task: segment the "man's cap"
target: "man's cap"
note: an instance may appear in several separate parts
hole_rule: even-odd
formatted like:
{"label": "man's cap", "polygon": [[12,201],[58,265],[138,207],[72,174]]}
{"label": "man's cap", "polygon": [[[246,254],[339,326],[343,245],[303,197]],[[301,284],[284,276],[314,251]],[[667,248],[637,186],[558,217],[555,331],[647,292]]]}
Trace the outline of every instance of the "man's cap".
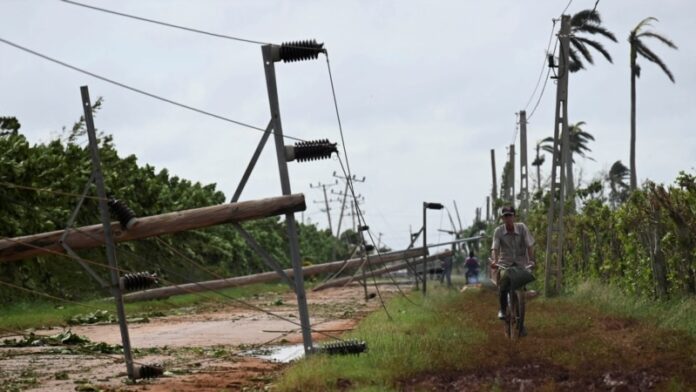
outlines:
{"label": "man's cap", "polygon": [[504,216],[511,215],[515,215],[515,211],[514,207],[508,206],[506,206],[501,209],[501,215]]}

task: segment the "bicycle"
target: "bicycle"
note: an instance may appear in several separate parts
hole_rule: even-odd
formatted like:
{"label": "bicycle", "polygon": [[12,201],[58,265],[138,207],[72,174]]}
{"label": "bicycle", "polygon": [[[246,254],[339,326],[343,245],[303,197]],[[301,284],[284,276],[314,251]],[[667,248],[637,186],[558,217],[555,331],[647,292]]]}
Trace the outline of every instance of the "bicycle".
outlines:
{"label": "bicycle", "polygon": [[[526,286],[523,286],[515,290],[508,290],[507,295],[507,304],[504,316],[504,330],[506,337],[513,341],[525,336],[526,336],[526,332],[524,328],[526,301]],[[495,265],[491,265],[491,269],[496,270],[494,269],[500,268],[501,272],[509,267]],[[496,277],[495,282],[496,286],[498,285],[497,278],[498,274],[492,274],[490,275]],[[531,272],[532,264],[531,264],[524,268]]]}

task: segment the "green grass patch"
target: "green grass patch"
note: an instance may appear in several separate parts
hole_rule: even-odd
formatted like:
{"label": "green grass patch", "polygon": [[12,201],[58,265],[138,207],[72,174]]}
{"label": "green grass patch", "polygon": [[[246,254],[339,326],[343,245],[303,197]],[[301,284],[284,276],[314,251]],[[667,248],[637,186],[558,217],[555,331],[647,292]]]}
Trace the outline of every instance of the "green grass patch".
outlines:
{"label": "green grass patch", "polygon": [[436,288],[429,289],[427,298],[423,300],[417,292],[410,295],[416,306],[401,296],[393,299],[386,305],[392,321],[384,311],[375,312],[362,321],[357,328],[345,337],[365,340],[368,345],[368,353],[357,356],[336,356],[318,355],[302,360],[289,369],[277,383],[278,391],[342,390],[379,391],[398,389],[397,382],[429,369],[457,370],[464,366],[463,361],[471,352],[474,343],[485,339],[485,333],[476,330],[466,322],[462,311],[464,296],[455,291]]}
{"label": "green grass patch", "polygon": [[661,328],[684,331],[692,337],[696,337],[696,298],[679,298],[663,301],[659,301],[627,295],[616,288],[593,281],[587,281],[578,285],[571,290],[570,299],[584,305],[592,306],[603,312],[641,320]]}
{"label": "green grass patch", "polygon": [[[125,305],[127,317],[152,317],[198,311],[214,310],[230,305],[242,306],[241,304],[227,297],[246,300],[268,296],[268,301],[274,301],[278,295],[289,291],[288,286],[284,284],[258,284],[226,289],[218,291],[225,296],[209,292],[203,293],[178,295],[162,300],[155,300],[129,303]],[[54,326],[66,326],[71,319],[78,319],[82,316],[93,313],[99,309],[105,310],[115,315],[116,311],[112,300],[103,300],[84,301],[85,306],[68,303],[52,303],[43,301],[18,303],[0,307],[0,333],[4,334],[10,331],[21,330],[29,328],[42,328]]]}

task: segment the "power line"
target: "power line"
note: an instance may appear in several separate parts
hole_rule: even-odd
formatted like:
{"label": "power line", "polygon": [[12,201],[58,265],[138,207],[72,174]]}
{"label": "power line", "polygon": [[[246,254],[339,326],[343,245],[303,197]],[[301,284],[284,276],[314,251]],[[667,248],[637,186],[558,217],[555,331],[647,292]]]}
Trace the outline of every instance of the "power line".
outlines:
{"label": "power line", "polygon": [[555,27],[557,20],[552,18],[552,27],[547,46],[541,65],[540,73],[533,91],[528,100],[525,106],[525,110],[526,112],[533,98],[537,91],[541,81],[543,75],[543,71],[547,63],[547,56],[552,43]]}
{"label": "power line", "polygon": [[[0,186],[3,186],[7,188],[12,188],[26,190],[30,190],[36,192],[44,192],[64,196],[77,197],[81,197],[84,195],[74,193],[59,191],[54,190],[46,187],[42,188],[16,184],[2,181],[0,181]],[[88,196],[86,195],[83,197],[96,200],[101,200],[101,198],[94,196]]]}
{"label": "power line", "polygon": [[[275,132],[239,121],[228,118],[211,112],[178,102],[172,100],[143,90],[88,71],[43,54],[0,37],[1,42],[13,47],[62,66],[106,82],[142,95],[167,103],[201,114],[248,128],[263,132],[269,132],[275,134]],[[305,141],[305,140],[285,134],[282,137],[297,141]]]}
{"label": "power line", "polygon": [[573,1],[574,0],[570,0],[564,9],[561,14],[565,14],[565,13],[568,9],[572,3]]}
{"label": "power line", "polygon": [[70,0],[59,0],[65,3],[115,15],[164,26],[210,36],[227,39],[243,42],[263,45],[271,43],[266,42],[242,38],[223,34],[215,33],[165,22],[133,15],[98,7]]}

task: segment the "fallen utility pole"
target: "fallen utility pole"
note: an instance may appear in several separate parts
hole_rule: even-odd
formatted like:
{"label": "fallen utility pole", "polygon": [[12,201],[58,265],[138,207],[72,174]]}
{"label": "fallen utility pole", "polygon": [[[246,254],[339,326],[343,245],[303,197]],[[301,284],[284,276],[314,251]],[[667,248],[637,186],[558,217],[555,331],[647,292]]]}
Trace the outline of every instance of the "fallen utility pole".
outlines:
{"label": "fallen utility pole", "polygon": [[[304,194],[289,195],[199,208],[146,217],[140,217],[135,225],[126,231],[122,229],[119,222],[111,222],[111,228],[114,242],[122,242],[169,234],[227,223],[240,222],[306,210]],[[57,253],[65,253],[65,249],[61,246],[60,241],[66,230],[56,231],[0,240],[0,262],[12,261],[42,255]],[[69,230],[64,243],[74,250],[105,246],[103,225],[98,224]]]}
{"label": "fallen utility pole", "polygon": [[[320,286],[315,287],[312,291],[317,291],[332,287],[343,286],[348,284],[355,280],[360,280],[353,276],[347,276],[349,277],[340,278],[332,280]],[[371,271],[366,275],[373,276],[378,276],[389,272],[396,271],[404,269],[410,269],[413,263],[403,263],[392,266],[388,266],[378,270]],[[444,252],[433,255],[426,258],[426,262],[430,262],[436,260],[445,255],[445,253]]]}
{"label": "fallen utility pole", "polygon": [[[169,297],[175,295],[216,290],[253,284],[271,282],[281,279],[280,275],[274,271],[230,278],[170,286],[142,291],[125,295],[124,299],[128,301],[133,301],[148,300]],[[376,256],[369,256],[369,259],[375,264],[382,264],[388,262],[417,257],[423,253],[422,248],[417,248],[404,251],[394,252],[382,255],[382,257]],[[307,276],[330,272],[340,269],[344,265],[344,260],[320,264],[301,268],[303,276]],[[364,262],[364,258],[358,258],[345,261],[346,268],[353,268],[357,267]],[[289,277],[294,277],[294,269],[287,269],[283,271]]]}

